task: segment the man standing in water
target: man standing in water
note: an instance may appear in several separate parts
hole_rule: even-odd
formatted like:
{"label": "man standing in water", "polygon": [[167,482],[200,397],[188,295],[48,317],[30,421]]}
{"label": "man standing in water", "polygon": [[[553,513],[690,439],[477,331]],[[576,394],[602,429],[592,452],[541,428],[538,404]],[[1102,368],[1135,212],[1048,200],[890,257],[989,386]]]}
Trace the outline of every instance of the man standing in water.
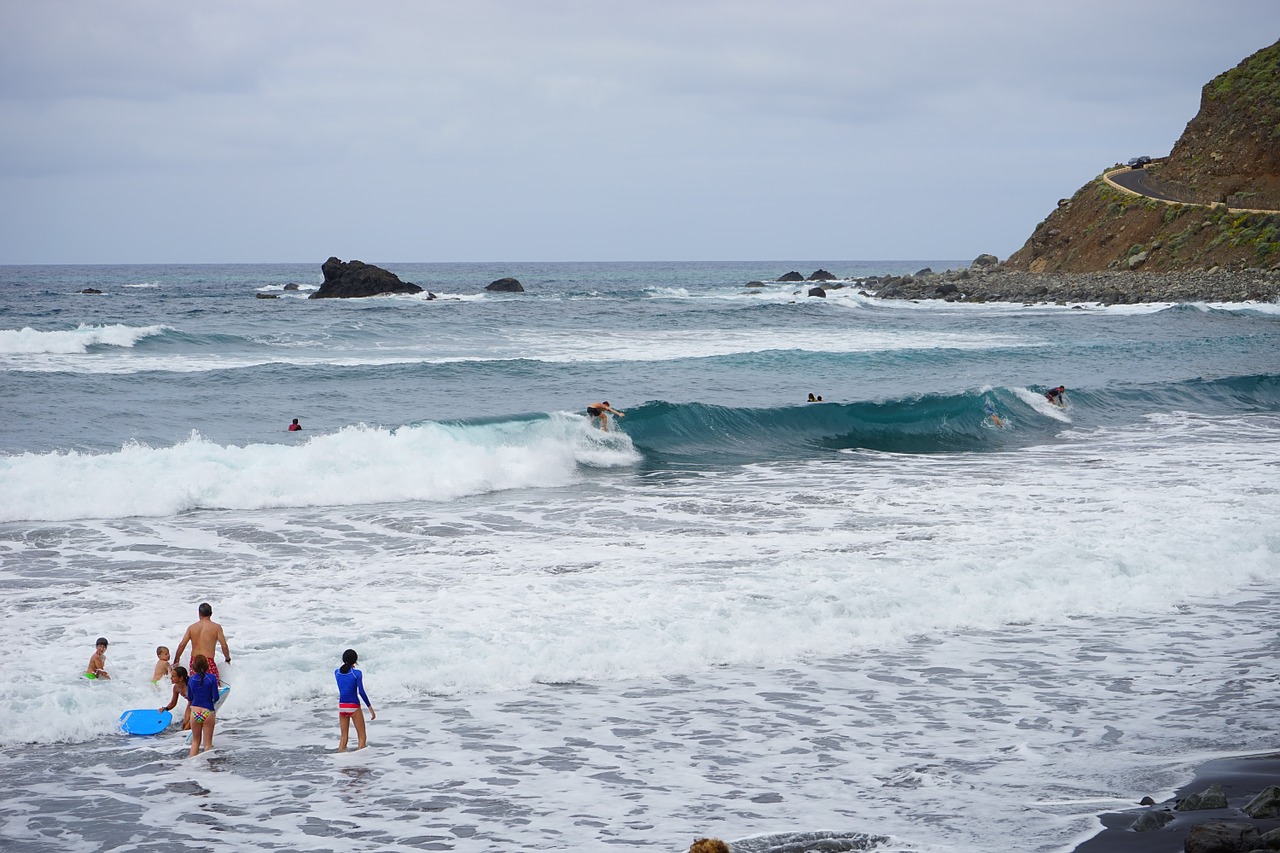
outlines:
{"label": "man standing in water", "polygon": [[221,644],[226,664],[231,662],[228,645],[222,626],[218,623],[212,621],[212,606],[207,603],[201,603],[198,608],[199,620],[189,626],[180,641],[173,659],[178,660],[189,642],[192,647],[192,657],[190,671],[195,672],[194,661],[195,655],[203,655],[207,658],[209,671],[217,677],[218,671],[214,659],[216,644]]}
{"label": "man standing in water", "polygon": [[602,431],[608,431],[608,420],[607,413],[611,413],[618,417],[622,417],[624,413],[612,408],[608,401],[604,401],[587,405],[587,413],[594,421],[598,421]]}

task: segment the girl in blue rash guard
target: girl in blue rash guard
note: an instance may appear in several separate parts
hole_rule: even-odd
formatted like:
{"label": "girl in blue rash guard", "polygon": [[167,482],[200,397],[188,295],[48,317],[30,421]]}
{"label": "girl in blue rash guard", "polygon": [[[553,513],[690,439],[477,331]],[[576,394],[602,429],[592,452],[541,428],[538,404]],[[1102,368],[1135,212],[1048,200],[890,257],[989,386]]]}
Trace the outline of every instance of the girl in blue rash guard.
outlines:
{"label": "girl in blue rash guard", "polygon": [[192,736],[189,756],[194,756],[199,752],[212,748],[213,736],[216,719],[215,705],[218,697],[219,685],[217,676],[210,672],[209,663],[205,655],[197,654],[193,659],[194,673],[189,677],[187,685],[188,700],[190,705]]}
{"label": "girl in blue rash guard", "polygon": [[357,749],[366,748],[366,730],[364,717],[360,704],[360,698],[369,707],[370,719],[376,719],[376,714],[365,692],[361,671],[353,667],[358,659],[357,651],[349,649],[342,654],[343,665],[334,672],[339,691],[339,701],[340,741],[338,747],[339,752],[345,751],[347,747],[350,724],[354,718],[358,742]]}

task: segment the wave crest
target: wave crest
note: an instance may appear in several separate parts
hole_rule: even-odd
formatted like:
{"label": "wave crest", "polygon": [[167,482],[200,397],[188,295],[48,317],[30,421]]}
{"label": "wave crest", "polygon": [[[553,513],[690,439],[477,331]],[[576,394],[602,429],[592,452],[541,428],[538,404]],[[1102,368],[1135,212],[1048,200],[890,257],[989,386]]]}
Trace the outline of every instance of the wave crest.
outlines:
{"label": "wave crest", "polygon": [[82,324],[73,330],[41,331],[26,327],[19,330],[0,330],[0,354],[85,354],[93,346],[110,346],[132,348],[139,340],[166,332],[168,327],[160,325],[133,327],[122,324],[104,325],[92,325]]}
{"label": "wave crest", "polygon": [[198,509],[256,509],[278,507],[343,506],[420,500],[435,501],[515,488],[564,486],[574,481],[581,467],[621,467],[640,460],[625,435],[592,430],[583,417],[564,413],[487,424],[429,423],[390,430],[360,424],[331,434],[310,436],[298,444],[219,445],[193,432],[188,440],[164,449],[134,443],[108,454],[59,453],[28,454],[0,459],[0,521],[61,520],[142,516],[161,517]]}

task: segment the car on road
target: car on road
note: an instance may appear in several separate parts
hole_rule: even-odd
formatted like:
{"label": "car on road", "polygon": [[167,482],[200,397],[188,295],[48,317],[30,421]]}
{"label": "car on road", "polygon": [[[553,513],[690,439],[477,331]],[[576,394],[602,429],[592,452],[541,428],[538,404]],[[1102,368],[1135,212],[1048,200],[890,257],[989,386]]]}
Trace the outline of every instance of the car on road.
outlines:
{"label": "car on road", "polygon": [[1127,161],[1127,165],[1132,169],[1140,169],[1152,161],[1152,158],[1145,155],[1134,157]]}

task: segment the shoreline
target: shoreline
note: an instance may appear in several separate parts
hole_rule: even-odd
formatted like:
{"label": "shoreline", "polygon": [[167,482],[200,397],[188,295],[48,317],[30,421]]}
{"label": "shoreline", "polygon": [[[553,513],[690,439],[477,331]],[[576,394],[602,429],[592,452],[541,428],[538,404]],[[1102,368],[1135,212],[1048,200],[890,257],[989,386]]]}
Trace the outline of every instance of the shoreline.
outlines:
{"label": "shoreline", "polygon": [[874,277],[856,280],[850,285],[871,290],[880,298],[917,300],[934,299],[956,302],[1091,303],[1118,304],[1206,302],[1270,302],[1280,300],[1280,269],[1231,271],[1215,269],[1174,272],[1149,272],[1115,271],[1084,273],[1039,273],[975,266],[970,268],[939,273],[923,270],[915,275]]}
{"label": "shoreline", "polygon": [[[1176,853],[1183,850],[1188,835],[1194,826],[1211,822],[1223,822],[1253,825],[1261,835],[1280,828],[1280,818],[1254,819],[1240,810],[1269,785],[1280,785],[1280,751],[1212,759],[1199,766],[1191,780],[1177,790],[1173,798],[1146,807],[1135,803],[1132,809],[1099,813],[1098,818],[1104,826],[1097,834],[1073,848],[1073,853]],[[1203,792],[1214,783],[1220,784],[1229,804],[1227,808],[1174,811],[1175,804],[1186,797]],[[1173,818],[1161,828],[1135,832],[1131,826],[1145,814],[1164,811]]]}

